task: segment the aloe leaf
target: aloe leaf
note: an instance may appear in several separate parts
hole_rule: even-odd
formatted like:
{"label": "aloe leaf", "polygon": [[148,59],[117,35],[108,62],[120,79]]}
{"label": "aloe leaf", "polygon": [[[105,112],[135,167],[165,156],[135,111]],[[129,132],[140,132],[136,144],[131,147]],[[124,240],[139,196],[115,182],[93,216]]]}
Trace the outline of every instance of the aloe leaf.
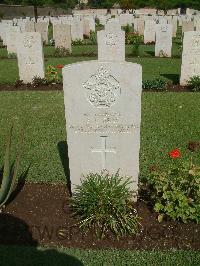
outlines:
{"label": "aloe leaf", "polygon": [[10,153],[11,143],[12,133],[13,127],[11,127],[10,134],[8,138],[6,146],[6,151],[5,153],[4,162],[3,177],[1,186],[0,191],[0,206],[2,206],[10,187],[11,182],[10,169],[10,163],[9,165],[10,157]]}
{"label": "aloe leaf", "polygon": [[17,178],[17,174],[19,167],[22,151],[24,136],[23,130],[21,130],[20,139],[20,143],[18,152],[16,161],[15,162],[13,169],[11,173],[11,183],[7,194],[3,203],[3,205],[4,205],[10,196],[10,194],[11,194]]}

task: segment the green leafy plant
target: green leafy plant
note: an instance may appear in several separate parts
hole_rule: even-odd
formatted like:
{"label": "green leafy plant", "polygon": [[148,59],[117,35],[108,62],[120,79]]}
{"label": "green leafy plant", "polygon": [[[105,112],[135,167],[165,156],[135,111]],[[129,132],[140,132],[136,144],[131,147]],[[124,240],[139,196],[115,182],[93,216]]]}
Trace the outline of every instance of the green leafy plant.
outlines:
{"label": "green leafy plant", "polygon": [[96,17],[95,20],[95,25],[98,26],[96,27],[101,26],[99,18]]}
{"label": "green leafy plant", "polygon": [[193,91],[200,91],[200,76],[194,76],[190,78],[188,82],[188,84],[189,88]]}
{"label": "green leafy plant", "polygon": [[133,192],[130,191],[128,187],[131,182],[129,178],[120,177],[118,173],[111,175],[105,171],[100,174],[96,173],[97,174],[91,173],[83,178],[81,185],[76,187],[75,191],[71,200],[71,205],[73,210],[75,214],[80,216],[80,227],[84,229],[94,229],[98,237],[104,238],[109,231],[115,234],[118,238],[126,234],[132,234],[136,233],[138,226],[138,217],[137,212],[134,208],[132,199],[133,197]]}
{"label": "green leafy plant", "polygon": [[70,50],[63,47],[57,47],[54,52],[54,56],[57,57],[66,57],[70,55],[72,53],[69,51]]}
{"label": "green leafy plant", "polygon": [[9,59],[13,59],[17,58],[17,54],[15,53],[8,53],[8,57]]}
{"label": "green leafy plant", "polygon": [[49,65],[48,64],[46,73],[45,78],[48,84],[49,83],[54,83],[58,84],[62,82],[62,75],[61,70],[63,67],[64,66],[60,64],[55,67],[56,66]]}
{"label": "green leafy plant", "polygon": [[17,174],[18,172],[21,155],[23,142],[23,131],[21,132],[20,141],[19,151],[18,152],[15,163],[10,166],[11,148],[11,144],[12,132],[13,128],[11,128],[9,137],[8,138],[6,148],[5,156],[4,160],[3,175],[0,190],[0,209],[2,209],[4,207],[8,200],[12,192],[15,182],[17,178]]}
{"label": "green leafy plant", "polygon": [[127,25],[122,27],[122,28],[125,32],[125,34],[130,34],[128,33],[132,32],[133,28],[128,24]]}
{"label": "green leafy plant", "polygon": [[2,12],[0,12],[0,19],[1,21],[4,17],[4,13]]}
{"label": "green leafy plant", "polygon": [[167,54],[162,50],[160,50],[159,55],[159,57],[167,57]]}
{"label": "green leafy plant", "polygon": [[167,85],[167,81],[159,78],[151,80],[144,80],[142,83],[142,88],[145,90],[154,90],[161,91],[166,90]]}
{"label": "green leafy plant", "polygon": [[84,43],[84,41],[80,39],[75,39],[77,40],[72,41],[72,46],[74,46],[83,45]]}
{"label": "green leafy plant", "polygon": [[88,44],[95,45],[97,44],[97,37],[96,32],[92,31],[90,31],[90,37],[88,41]]}
{"label": "green leafy plant", "polygon": [[20,87],[25,85],[23,81],[24,80],[17,79],[14,84],[15,87]]}
{"label": "green leafy plant", "polygon": [[130,45],[131,44],[135,44],[133,45],[140,44],[138,45],[142,44],[144,39],[143,40],[143,36],[133,32],[129,32],[131,33],[127,33],[125,36],[125,38],[126,44]]}
{"label": "green leafy plant", "polygon": [[140,45],[138,44],[134,44],[132,47],[132,55],[135,56],[139,56],[139,49]]}
{"label": "green leafy plant", "polygon": [[84,51],[81,53],[81,56],[85,57],[83,56],[88,57],[93,57],[97,56],[97,53],[95,51],[85,52]]}
{"label": "green leafy plant", "polygon": [[36,76],[32,79],[32,84],[35,88],[36,87],[44,85],[48,85],[48,80],[45,78],[43,78]]}
{"label": "green leafy plant", "polygon": [[169,155],[173,161],[171,168],[167,171],[162,171],[156,168],[152,169],[150,174],[148,177],[146,185],[147,185],[147,190],[154,205],[154,210],[159,213],[158,220],[161,222],[164,216],[168,216],[174,220],[178,220],[184,222],[193,221],[200,222],[200,167],[193,164],[192,157],[189,162],[181,162],[180,160],[181,154],[180,150],[176,149],[169,153]]}

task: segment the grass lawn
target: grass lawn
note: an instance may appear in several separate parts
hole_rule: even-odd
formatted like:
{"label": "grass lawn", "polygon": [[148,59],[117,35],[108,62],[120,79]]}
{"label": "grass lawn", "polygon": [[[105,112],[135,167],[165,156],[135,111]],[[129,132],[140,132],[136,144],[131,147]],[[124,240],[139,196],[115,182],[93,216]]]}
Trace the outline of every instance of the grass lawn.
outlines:
{"label": "grass lawn", "polygon": [[[72,55],[75,56],[81,56],[86,53],[96,53],[97,55],[97,45],[75,45],[77,46],[72,46]],[[142,57],[154,57],[155,51],[155,45],[143,45],[141,44],[139,48],[139,53],[138,55]],[[55,47],[51,46],[44,46],[44,54],[45,58],[51,57],[55,57],[54,56]],[[172,56],[175,57],[180,57],[179,43],[174,41],[172,51]],[[7,57],[8,55],[6,48],[0,48],[0,57]],[[132,51],[132,45],[126,45],[126,56],[131,55]]]}
{"label": "grass lawn", "polygon": [[[65,182],[65,177],[58,150],[58,144],[66,140],[63,92],[0,92],[0,112],[1,116],[0,123],[0,165],[2,165],[5,148],[5,139],[11,124],[15,124],[16,134],[22,126],[25,131],[25,143],[23,155],[21,171],[27,169],[30,164],[30,170],[28,176],[28,181],[39,182],[50,182],[54,183],[61,182]],[[168,151],[174,148],[180,148],[184,156],[189,158],[190,154],[185,151],[188,141],[199,141],[200,131],[199,115],[200,111],[200,93],[171,93],[167,92],[159,93],[149,93],[142,94],[142,114],[141,137],[140,166],[140,173],[142,178],[147,175],[149,166],[153,164],[160,164],[166,167],[172,162],[167,155]],[[200,164],[200,155],[193,155]],[[17,142],[17,133],[14,138]]]}
{"label": "grass lawn", "polygon": [[200,253],[193,251],[170,251],[166,252],[154,251],[150,251],[108,250],[90,250],[68,249],[51,249],[37,248],[8,246],[10,247],[0,246],[0,256],[1,258],[0,265],[4,266],[20,266],[24,264],[28,266],[33,265],[37,265],[41,266],[46,265],[59,266],[63,265],[72,266],[120,266],[130,265],[145,266],[143,265],[154,266],[158,265],[169,266],[173,265],[180,266],[198,266],[200,259]]}
{"label": "grass lawn", "polygon": [[[166,58],[140,58],[127,58],[127,61],[137,63],[142,65],[143,69],[143,80],[156,78],[160,77],[165,79],[170,80],[176,83],[179,81],[180,70],[181,66],[181,59],[177,58],[172,59]],[[11,84],[15,82],[19,77],[18,71],[17,60],[15,59],[0,59],[0,84]],[[49,58],[44,61],[46,66],[50,64],[55,65],[60,64],[64,65],[82,61],[91,60],[96,60],[96,57],[69,57],[65,58]]]}

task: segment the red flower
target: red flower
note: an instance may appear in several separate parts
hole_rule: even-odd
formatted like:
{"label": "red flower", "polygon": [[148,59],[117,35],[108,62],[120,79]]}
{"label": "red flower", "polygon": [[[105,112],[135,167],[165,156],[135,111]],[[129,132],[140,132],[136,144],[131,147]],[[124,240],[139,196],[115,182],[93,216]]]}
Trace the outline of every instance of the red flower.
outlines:
{"label": "red flower", "polygon": [[62,64],[58,64],[57,67],[58,69],[62,69],[63,67],[63,65]]}
{"label": "red flower", "polygon": [[174,158],[179,158],[181,155],[181,153],[179,149],[175,149],[168,153],[168,154],[171,158],[176,159]]}

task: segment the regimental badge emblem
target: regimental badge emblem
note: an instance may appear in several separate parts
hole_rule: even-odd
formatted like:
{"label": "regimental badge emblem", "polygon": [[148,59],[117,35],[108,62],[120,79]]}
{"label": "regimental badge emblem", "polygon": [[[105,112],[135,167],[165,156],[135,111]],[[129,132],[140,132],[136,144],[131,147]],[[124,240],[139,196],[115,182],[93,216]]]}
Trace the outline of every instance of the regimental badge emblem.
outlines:
{"label": "regimental badge emblem", "polygon": [[121,93],[120,83],[116,80],[104,66],[101,66],[97,71],[97,73],[91,76],[88,81],[83,84],[83,88],[85,89],[85,92],[87,100],[94,106],[98,108],[106,108],[110,107],[116,103]]}

